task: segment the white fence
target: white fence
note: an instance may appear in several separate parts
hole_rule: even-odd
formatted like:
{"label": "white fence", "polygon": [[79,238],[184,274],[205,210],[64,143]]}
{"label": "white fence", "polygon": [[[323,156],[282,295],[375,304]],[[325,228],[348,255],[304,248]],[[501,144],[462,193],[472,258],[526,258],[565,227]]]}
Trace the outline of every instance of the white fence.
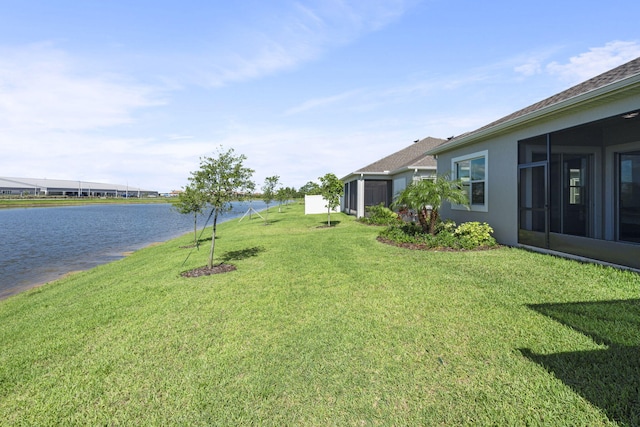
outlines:
{"label": "white fence", "polygon": [[[310,214],[316,214],[327,213],[327,203],[325,199],[320,195],[305,195],[305,215]],[[330,212],[335,213],[340,212],[340,205],[334,209]]]}

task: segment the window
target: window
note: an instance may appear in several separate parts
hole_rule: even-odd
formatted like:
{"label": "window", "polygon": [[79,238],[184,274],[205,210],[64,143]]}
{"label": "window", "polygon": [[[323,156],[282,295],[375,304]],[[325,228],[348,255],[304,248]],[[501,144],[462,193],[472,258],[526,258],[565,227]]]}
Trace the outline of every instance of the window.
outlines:
{"label": "window", "polygon": [[[487,151],[476,153],[470,155],[458,157],[452,159],[452,177],[461,181],[467,193],[471,210],[478,211],[488,211],[487,178]],[[453,209],[460,209],[464,207],[454,204]]]}

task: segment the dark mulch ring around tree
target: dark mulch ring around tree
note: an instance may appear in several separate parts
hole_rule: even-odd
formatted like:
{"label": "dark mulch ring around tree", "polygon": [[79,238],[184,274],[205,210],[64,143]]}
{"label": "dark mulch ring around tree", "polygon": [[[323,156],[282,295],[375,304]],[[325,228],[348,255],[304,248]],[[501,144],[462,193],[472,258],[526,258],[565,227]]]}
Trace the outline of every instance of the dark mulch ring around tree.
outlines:
{"label": "dark mulch ring around tree", "polygon": [[398,247],[414,250],[423,250],[441,252],[457,252],[478,251],[498,249],[502,245],[486,246],[481,246],[474,249],[462,249],[447,247],[432,247],[425,244],[411,243],[405,243],[397,242],[380,236],[376,239],[382,243]]}
{"label": "dark mulch ring around tree", "polygon": [[205,276],[224,273],[234,271],[237,269],[235,265],[229,264],[220,263],[215,265],[211,269],[207,266],[200,267],[195,269],[183,272],[181,274],[182,277],[196,277]]}

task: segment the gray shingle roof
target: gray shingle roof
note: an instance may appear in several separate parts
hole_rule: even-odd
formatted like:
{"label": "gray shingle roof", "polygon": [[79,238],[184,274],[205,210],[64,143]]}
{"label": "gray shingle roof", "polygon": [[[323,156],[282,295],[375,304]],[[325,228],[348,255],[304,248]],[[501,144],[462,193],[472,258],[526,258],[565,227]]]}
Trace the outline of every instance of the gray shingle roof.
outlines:
{"label": "gray shingle roof", "polygon": [[444,148],[449,145],[455,145],[460,139],[469,137],[482,132],[517,119],[526,115],[552,107],[564,101],[567,101],[580,96],[630,77],[640,74],[640,57],[635,59],[592,78],[559,93],[501,118],[495,121],[473,131],[457,136],[441,146]]}
{"label": "gray shingle roof", "polygon": [[433,157],[425,154],[428,150],[433,149],[447,140],[431,137],[427,137],[403,149],[355,171],[354,173],[386,173],[396,171],[400,169],[416,167],[420,168],[427,167],[436,167],[436,162]]}

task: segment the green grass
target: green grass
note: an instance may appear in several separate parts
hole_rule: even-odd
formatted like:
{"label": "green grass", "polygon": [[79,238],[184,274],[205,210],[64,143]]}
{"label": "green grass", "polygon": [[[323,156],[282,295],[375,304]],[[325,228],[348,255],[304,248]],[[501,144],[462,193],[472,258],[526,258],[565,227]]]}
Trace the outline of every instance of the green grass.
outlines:
{"label": "green grass", "polygon": [[219,225],[215,256],[237,265],[237,271],[208,277],[182,278],[180,272],[206,264],[208,241],[197,252],[179,248],[190,243],[191,235],[137,252],[125,259],[80,273],[0,302],[0,425],[472,425],[637,425],[640,421],[639,275],[508,248],[476,252],[443,252],[411,251],[376,242],[380,228],[363,225],[344,215],[332,215],[333,228],[318,228],[327,220],[325,215],[303,216],[300,204],[269,213],[270,226],[259,219],[227,222]]}

